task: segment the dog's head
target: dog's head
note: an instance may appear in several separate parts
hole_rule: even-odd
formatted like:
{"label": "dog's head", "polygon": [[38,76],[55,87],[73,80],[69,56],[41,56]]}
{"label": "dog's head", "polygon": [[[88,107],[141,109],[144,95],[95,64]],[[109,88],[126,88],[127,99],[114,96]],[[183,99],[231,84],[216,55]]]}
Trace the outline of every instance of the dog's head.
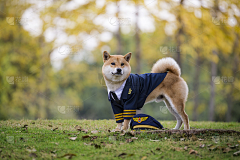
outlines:
{"label": "dog's head", "polygon": [[126,56],[118,55],[111,55],[106,51],[104,51],[103,54],[103,60],[104,64],[102,68],[102,71],[103,75],[105,78],[106,79],[113,82],[117,82],[122,81],[126,79],[127,79],[131,72],[131,68],[129,62],[130,62],[131,54],[130,52],[125,55]]}

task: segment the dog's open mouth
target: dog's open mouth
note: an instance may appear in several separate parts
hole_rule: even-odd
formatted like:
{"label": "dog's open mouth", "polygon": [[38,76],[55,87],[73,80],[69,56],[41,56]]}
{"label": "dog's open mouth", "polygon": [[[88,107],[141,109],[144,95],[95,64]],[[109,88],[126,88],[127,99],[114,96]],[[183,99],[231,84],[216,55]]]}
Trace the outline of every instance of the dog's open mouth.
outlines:
{"label": "dog's open mouth", "polygon": [[113,73],[112,71],[112,75],[120,76],[124,74],[117,72],[118,73]]}

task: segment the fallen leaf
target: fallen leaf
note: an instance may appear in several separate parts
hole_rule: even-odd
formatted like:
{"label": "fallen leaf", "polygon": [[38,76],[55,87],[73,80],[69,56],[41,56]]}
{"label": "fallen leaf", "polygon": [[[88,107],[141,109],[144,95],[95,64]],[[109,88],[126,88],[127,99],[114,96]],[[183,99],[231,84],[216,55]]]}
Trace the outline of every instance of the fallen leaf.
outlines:
{"label": "fallen leaf", "polygon": [[179,147],[176,147],[175,150],[177,151],[181,151],[183,149]]}
{"label": "fallen leaf", "polygon": [[96,144],[94,144],[94,146],[96,149],[100,149],[102,147],[100,145]]}
{"label": "fallen leaf", "polygon": [[239,156],[240,155],[240,151],[238,151],[232,154],[235,156]]}
{"label": "fallen leaf", "polygon": [[156,148],[156,150],[160,151],[160,148]]}
{"label": "fallen leaf", "polygon": [[239,145],[240,144],[240,140],[238,140]]}
{"label": "fallen leaf", "polygon": [[105,142],[101,142],[101,145],[106,146],[106,143]]}
{"label": "fallen leaf", "polygon": [[30,153],[29,156],[32,157],[36,158],[38,156],[34,153]]}
{"label": "fallen leaf", "polygon": [[137,140],[139,138],[135,137],[131,137],[132,140]]}
{"label": "fallen leaf", "polygon": [[47,125],[50,127],[52,127],[52,125]]}
{"label": "fallen leaf", "polygon": [[90,135],[86,135],[81,137],[83,138],[83,139],[91,137]]}
{"label": "fallen leaf", "polygon": [[140,159],[143,160],[147,159],[147,156],[144,156]]}
{"label": "fallen leaf", "polygon": [[87,129],[83,129],[80,131],[87,133],[88,133],[88,130]]}
{"label": "fallen leaf", "polygon": [[90,132],[93,134],[99,133],[97,132],[99,131],[95,130]]}
{"label": "fallen leaf", "polygon": [[26,124],[21,128],[28,128],[28,125]]}
{"label": "fallen leaf", "polygon": [[223,150],[225,148],[221,146],[217,146],[218,151],[219,150]]}
{"label": "fallen leaf", "polygon": [[206,147],[211,147],[213,145],[211,144],[210,144]]}
{"label": "fallen leaf", "polygon": [[156,154],[151,150],[151,152],[154,156]]}
{"label": "fallen leaf", "polygon": [[189,139],[193,141],[199,140],[198,139],[195,135],[191,135],[193,136]]}
{"label": "fallen leaf", "polygon": [[74,156],[76,156],[76,154],[74,154],[68,153],[64,155],[59,158],[65,158],[70,159]]}
{"label": "fallen leaf", "polygon": [[81,131],[81,126],[76,125],[74,128],[79,131]]}
{"label": "fallen leaf", "polygon": [[197,154],[198,152],[192,149],[189,151],[189,154]]}
{"label": "fallen leaf", "polygon": [[50,151],[51,153],[55,154],[57,150],[53,150],[55,151]]}
{"label": "fallen leaf", "polygon": [[30,123],[33,124],[35,124],[35,122]]}
{"label": "fallen leaf", "polygon": [[68,137],[69,139],[75,141],[77,138],[78,137]]}
{"label": "fallen leaf", "polygon": [[188,150],[188,147],[186,146],[185,145],[184,150]]}
{"label": "fallen leaf", "polygon": [[29,152],[34,152],[38,151],[34,148],[30,149],[25,149]]}
{"label": "fallen leaf", "polygon": [[184,138],[180,138],[180,141],[184,141],[186,139]]}
{"label": "fallen leaf", "polygon": [[229,146],[233,146],[231,145],[233,144],[227,143],[228,148]]}
{"label": "fallen leaf", "polygon": [[97,136],[92,136],[91,139],[92,142],[94,140],[97,139]]}
{"label": "fallen leaf", "polygon": [[219,143],[220,141],[220,140],[219,136],[213,136],[212,139],[215,143]]}
{"label": "fallen leaf", "polygon": [[90,143],[88,144],[84,142],[84,145],[92,145],[92,143]]}
{"label": "fallen leaf", "polygon": [[57,154],[53,154],[52,152],[51,157],[53,158],[57,158]]}
{"label": "fallen leaf", "polygon": [[233,149],[237,147],[233,145],[228,147],[231,147],[229,148]]}
{"label": "fallen leaf", "polygon": [[150,138],[150,141],[157,142],[161,140],[151,140]]}
{"label": "fallen leaf", "polygon": [[205,140],[200,138],[197,140],[201,141]]}
{"label": "fallen leaf", "polygon": [[80,129],[82,127],[77,125],[73,128],[78,129]]}
{"label": "fallen leaf", "polygon": [[51,130],[54,131],[58,129],[58,127],[57,127],[53,129]]}
{"label": "fallen leaf", "polygon": [[200,148],[204,148],[205,146],[205,144],[200,144],[199,146]]}
{"label": "fallen leaf", "polygon": [[228,147],[223,149],[223,153],[227,153],[232,150]]}
{"label": "fallen leaf", "polygon": [[211,151],[216,150],[217,147],[213,145],[209,147],[210,152]]}
{"label": "fallen leaf", "polygon": [[26,140],[22,137],[20,137],[20,141],[26,142]]}
{"label": "fallen leaf", "polygon": [[126,139],[126,143],[130,143],[134,141],[131,139]]}
{"label": "fallen leaf", "polygon": [[126,153],[122,153],[118,155],[118,157],[122,157],[128,154]]}
{"label": "fallen leaf", "polygon": [[134,155],[135,154],[128,154],[127,157],[130,157]]}

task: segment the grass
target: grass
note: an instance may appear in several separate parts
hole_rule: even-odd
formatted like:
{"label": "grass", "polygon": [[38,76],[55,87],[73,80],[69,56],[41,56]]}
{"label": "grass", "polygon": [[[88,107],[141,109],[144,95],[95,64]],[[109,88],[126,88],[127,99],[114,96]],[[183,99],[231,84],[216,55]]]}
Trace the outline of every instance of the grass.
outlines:
{"label": "grass", "polygon": [[[114,120],[19,120],[8,120],[6,121],[0,121],[0,159],[70,159],[143,159],[222,159],[239,159],[240,156],[234,156],[233,153],[239,151],[240,135],[234,134],[226,134],[210,133],[197,136],[157,134],[149,134],[143,133],[139,135],[128,135],[130,134],[122,135],[108,131],[116,127]],[[190,122],[191,127],[198,129],[202,128],[221,129],[230,129],[240,131],[240,124],[235,122],[230,123],[208,122]],[[176,122],[174,121],[162,121],[163,126],[169,128],[173,128]],[[87,129],[88,133],[76,130],[76,125],[81,126],[81,129]],[[78,137],[74,140],[68,139],[70,137]],[[189,152],[193,150],[191,155]]]}

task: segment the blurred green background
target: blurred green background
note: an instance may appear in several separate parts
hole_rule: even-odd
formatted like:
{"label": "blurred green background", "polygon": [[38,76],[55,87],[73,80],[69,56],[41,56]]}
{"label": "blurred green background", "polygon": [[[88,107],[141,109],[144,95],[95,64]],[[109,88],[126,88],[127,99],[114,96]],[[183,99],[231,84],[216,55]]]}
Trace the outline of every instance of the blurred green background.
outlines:
{"label": "blurred green background", "polygon": [[[120,54],[125,55],[128,51],[133,53],[131,61],[132,73],[149,73],[152,66],[158,59],[165,57],[173,57],[178,63],[182,70],[182,76],[188,84],[189,90],[188,100],[186,104],[186,111],[189,116],[190,120],[207,121],[240,121],[240,91],[239,74],[240,68],[239,64],[240,52],[240,2],[236,0],[125,0],[112,1],[106,0],[10,0],[0,0],[0,119],[70,119],[109,119],[113,118],[111,106],[107,98],[107,92],[101,72],[102,63],[102,53],[105,49],[111,54]],[[144,106],[143,112],[161,120],[174,120],[174,118],[167,110],[164,103],[152,103]]]}

